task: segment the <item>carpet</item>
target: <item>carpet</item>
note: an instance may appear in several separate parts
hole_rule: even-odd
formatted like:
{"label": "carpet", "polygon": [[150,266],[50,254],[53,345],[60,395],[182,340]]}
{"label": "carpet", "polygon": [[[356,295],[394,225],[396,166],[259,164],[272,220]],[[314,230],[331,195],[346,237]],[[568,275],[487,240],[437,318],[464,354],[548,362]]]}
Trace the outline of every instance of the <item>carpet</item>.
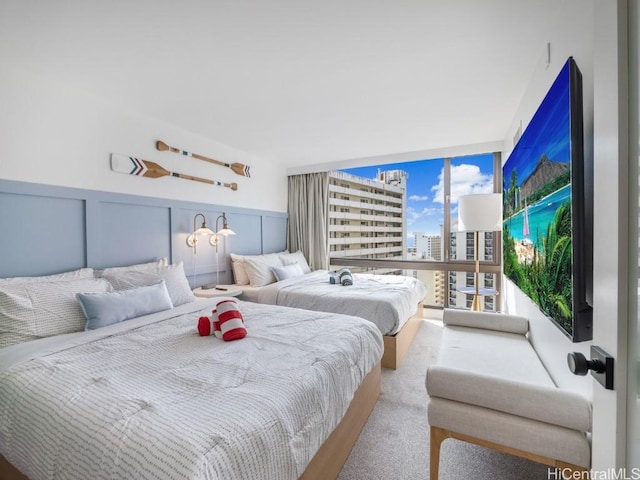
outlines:
{"label": "carpet", "polygon": [[[426,318],[407,354],[397,371],[382,369],[382,382],[381,395],[358,440],[339,475],[338,480],[429,480],[429,426],[427,422],[425,376],[427,366],[437,358],[442,332],[442,321]],[[439,480],[548,480],[548,470],[546,466],[453,439],[446,439],[441,446]]]}

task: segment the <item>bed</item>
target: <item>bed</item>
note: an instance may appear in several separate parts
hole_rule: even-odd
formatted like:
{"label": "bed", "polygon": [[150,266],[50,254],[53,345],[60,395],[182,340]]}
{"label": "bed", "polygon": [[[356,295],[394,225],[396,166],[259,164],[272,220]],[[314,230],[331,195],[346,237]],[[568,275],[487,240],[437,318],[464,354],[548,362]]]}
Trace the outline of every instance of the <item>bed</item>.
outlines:
{"label": "bed", "polygon": [[382,367],[396,369],[405,355],[422,322],[422,302],[427,291],[424,283],[412,277],[395,275],[352,274],[352,284],[344,287],[337,278],[336,283],[330,283],[331,272],[327,270],[311,270],[301,252],[292,253],[286,252],[252,256],[231,255],[233,271],[237,286],[242,289],[241,299],[264,304],[281,305],[312,310],[347,314],[362,317],[374,323],[384,336],[384,349]]}
{"label": "bed", "polygon": [[[242,315],[247,336],[234,342],[197,334],[198,319],[211,315],[217,303],[232,298],[194,299],[182,287],[181,272],[162,281],[175,307],[118,321],[89,330],[49,334],[63,314],[73,316],[68,292],[94,285],[93,298],[110,298],[111,289],[102,278],[63,279],[19,287],[0,281],[0,361],[0,479],[124,478],[203,479],[251,478],[255,479],[336,478],[375,403],[380,390],[380,362],[384,343],[377,327],[359,317],[238,301],[237,308]],[[21,289],[32,293],[59,289],[55,295],[30,295],[32,309],[41,309],[46,297],[68,305],[59,311],[47,304],[51,317],[43,327],[35,316],[28,341],[16,341],[9,317],[7,294]],[[127,280],[148,283],[153,274],[138,272]],[[139,289],[130,285],[119,293]],[[81,302],[84,315],[91,309]],[[12,311],[26,308],[23,302]]]}

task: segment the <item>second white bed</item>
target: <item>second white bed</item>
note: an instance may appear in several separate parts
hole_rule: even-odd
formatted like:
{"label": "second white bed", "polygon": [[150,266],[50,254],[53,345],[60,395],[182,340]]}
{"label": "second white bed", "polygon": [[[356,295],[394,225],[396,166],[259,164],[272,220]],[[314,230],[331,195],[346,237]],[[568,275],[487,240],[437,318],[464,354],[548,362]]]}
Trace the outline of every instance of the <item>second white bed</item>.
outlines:
{"label": "second white bed", "polygon": [[412,277],[395,275],[354,274],[354,285],[345,286],[329,283],[329,272],[325,270],[317,270],[304,275],[284,280],[260,287],[242,286],[243,292],[241,299],[258,303],[280,305],[311,310],[347,314],[362,317],[376,324],[383,335],[395,335],[408,319],[416,313],[426,293],[426,288],[423,282]]}

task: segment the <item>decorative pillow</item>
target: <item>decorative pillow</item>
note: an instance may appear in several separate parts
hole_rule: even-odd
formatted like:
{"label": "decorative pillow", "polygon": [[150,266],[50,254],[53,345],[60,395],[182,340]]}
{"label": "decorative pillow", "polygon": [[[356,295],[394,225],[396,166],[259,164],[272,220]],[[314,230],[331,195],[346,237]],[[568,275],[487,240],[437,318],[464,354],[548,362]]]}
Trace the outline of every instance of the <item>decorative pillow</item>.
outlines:
{"label": "decorative pillow", "polygon": [[77,270],[45,276],[29,277],[22,277],[0,278],[0,285],[5,285],[9,283],[30,283],[43,282],[66,281],[90,278],[94,278],[94,270],[91,268],[82,268]]}
{"label": "decorative pillow", "polygon": [[0,285],[0,348],[25,341],[62,334],[83,331],[86,321],[79,303],[76,298],[76,294],[82,292],[108,292],[111,287],[105,279],[86,278],[77,280],[50,282],[9,283]]}
{"label": "decorative pillow", "polygon": [[141,270],[131,270],[119,271],[114,274],[102,274],[109,281],[115,290],[122,290],[136,287],[154,285],[164,279],[173,306],[178,306],[182,304],[194,301],[196,299],[192,291],[184,272],[183,262],[181,261],[175,264],[167,266],[158,266]]}
{"label": "decorative pillow", "polygon": [[155,285],[138,287],[130,289],[104,293],[80,293],[76,295],[86,319],[85,330],[92,330],[141,316],[173,308],[164,279]]}
{"label": "decorative pillow", "polygon": [[274,283],[276,279],[271,269],[273,267],[278,267],[283,266],[277,254],[269,254],[256,257],[245,257],[244,261],[244,265],[250,281],[250,286],[262,286]]}
{"label": "decorative pillow", "polygon": [[298,263],[294,263],[294,264],[282,266],[283,267],[272,267],[272,270],[275,276],[277,281],[283,280],[304,275],[302,268]]}
{"label": "decorative pillow", "polygon": [[236,285],[249,285],[249,278],[243,263],[244,256],[233,254],[230,254],[232,262],[232,268],[235,281]]}
{"label": "decorative pillow", "polygon": [[303,273],[311,273],[311,268],[310,268],[304,255],[299,249],[296,253],[280,254],[279,256],[283,265],[299,264],[302,269]]}
{"label": "decorative pillow", "polygon": [[154,271],[161,267],[168,266],[167,258],[164,257],[160,259],[152,262],[143,263],[120,267],[111,267],[96,271],[96,276],[99,277],[109,276],[113,276],[121,274],[125,274],[132,271]]}
{"label": "decorative pillow", "polygon": [[235,299],[224,299],[216,304],[216,309],[212,313],[217,316],[217,326],[220,330],[223,341],[231,341],[244,338],[247,333],[244,323],[243,315],[240,311],[237,303]]}
{"label": "decorative pillow", "polygon": [[[254,285],[246,268],[245,260],[250,259],[265,262],[273,266],[281,266],[282,264],[278,258],[279,255],[288,253],[288,249],[281,252],[258,255],[246,255],[230,254],[232,262],[232,268],[234,275],[235,283],[238,285]],[[274,283],[275,278],[268,283]]]}

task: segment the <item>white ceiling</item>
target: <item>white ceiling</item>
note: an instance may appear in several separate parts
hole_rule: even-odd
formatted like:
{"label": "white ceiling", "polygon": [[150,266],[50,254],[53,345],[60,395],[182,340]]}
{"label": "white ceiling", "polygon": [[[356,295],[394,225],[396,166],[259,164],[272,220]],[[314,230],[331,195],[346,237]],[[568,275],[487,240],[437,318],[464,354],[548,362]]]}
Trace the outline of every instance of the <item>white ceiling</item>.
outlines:
{"label": "white ceiling", "polygon": [[0,5],[0,57],[2,61],[48,75],[144,113],[228,145],[280,163],[288,167],[502,140],[546,45],[548,28],[552,25],[559,0],[110,0],[1,0]]}

